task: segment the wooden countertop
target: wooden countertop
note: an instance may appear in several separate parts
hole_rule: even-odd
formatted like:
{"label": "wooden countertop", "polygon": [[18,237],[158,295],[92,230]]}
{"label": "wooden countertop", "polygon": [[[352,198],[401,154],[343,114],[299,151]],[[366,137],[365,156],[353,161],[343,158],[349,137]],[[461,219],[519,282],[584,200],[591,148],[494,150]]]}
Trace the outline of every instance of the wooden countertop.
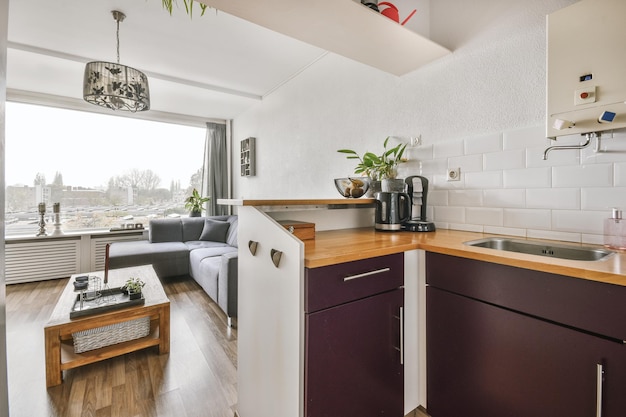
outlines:
{"label": "wooden countertop", "polygon": [[[626,286],[626,252],[622,251],[599,261],[575,261],[468,246],[462,242],[493,236],[503,236],[450,230],[440,230],[428,233],[390,232],[377,231],[372,227],[365,228],[324,231],[317,231],[315,240],[305,240],[305,266],[312,268],[417,249],[529,269],[619,285]],[[564,242],[545,241],[555,243]]]}
{"label": "wooden countertop", "polygon": [[259,206],[257,207],[282,206],[288,207],[295,206],[359,206],[370,205],[374,203],[374,199],[368,198],[343,198],[341,199],[218,199],[217,203],[221,205],[242,206]]}

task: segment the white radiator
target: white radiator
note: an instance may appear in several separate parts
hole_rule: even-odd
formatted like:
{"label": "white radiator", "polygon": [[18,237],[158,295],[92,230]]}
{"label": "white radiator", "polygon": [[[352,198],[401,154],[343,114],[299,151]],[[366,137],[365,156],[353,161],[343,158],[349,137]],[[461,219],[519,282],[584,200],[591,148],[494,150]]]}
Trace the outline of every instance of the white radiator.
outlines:
{"label": "white radiator", "polygon": [[62,278],[66,278],[73,274],[80,272],[80,237],[69,239],[48,239],[39,241],[33,240],[26,242],[7,242],[5,246],[5,280],[7,284]]}
{"label": "white radiator", "polygon": [[98,238],[92,237],[91,242],[90,255],[91,253],[90,271],[97,271],[104,270],[105,262],[105,258],[106,244],[109,243],[124,241],[132,241],[143,240],[143,236],[140,234],[128,234],[126,235],[116,235]]}

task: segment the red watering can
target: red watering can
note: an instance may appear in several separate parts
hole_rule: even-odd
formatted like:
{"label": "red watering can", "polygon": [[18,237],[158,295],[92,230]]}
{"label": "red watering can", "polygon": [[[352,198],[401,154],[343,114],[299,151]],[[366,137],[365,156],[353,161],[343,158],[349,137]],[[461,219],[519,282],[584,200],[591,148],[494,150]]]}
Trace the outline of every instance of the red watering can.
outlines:
{"label": "red watering can", "polygon": [[[399,12],[397,8],[394,4],[387,2],[379,2],[377,6],[388,6],[384,9],[380,11],[381,14],[396,22],[400,23],[399,18]],[[415,8],[409,15],[400,25],[405,25],[412,16],[417,12]]]}

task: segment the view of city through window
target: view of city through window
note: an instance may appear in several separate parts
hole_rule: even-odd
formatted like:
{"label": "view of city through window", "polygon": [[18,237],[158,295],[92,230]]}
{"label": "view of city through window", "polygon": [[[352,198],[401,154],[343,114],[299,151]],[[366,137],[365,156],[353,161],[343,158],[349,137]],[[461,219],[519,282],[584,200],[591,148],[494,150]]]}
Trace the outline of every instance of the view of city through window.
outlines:
{"label": "view of city through window", "polygon": [[46,206],[46,228],[49,234],[53,229],[53,204],[60,203],[62,231],[120,228],[141,223],[146,227],[150,219],[167,216],[188,215],[183,203],[194,187],[200,190],[205,136],[205,129],[136,119],[9,102],[6,107],[6,188],[5,235],[35,235],[39,229],[38,207],[41,202]]}

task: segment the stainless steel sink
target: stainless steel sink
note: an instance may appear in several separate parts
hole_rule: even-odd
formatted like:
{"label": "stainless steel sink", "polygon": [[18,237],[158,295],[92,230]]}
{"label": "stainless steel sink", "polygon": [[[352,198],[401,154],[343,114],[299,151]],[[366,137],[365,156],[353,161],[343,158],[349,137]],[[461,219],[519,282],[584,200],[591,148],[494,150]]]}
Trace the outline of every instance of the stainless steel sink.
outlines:
{"label": "stainless steel sink", "polygon": [[574,245],[546,243],[544,242],[507,238],[491,237],[482,239],[464,242],[464,245],[528,254],[572,260],[583,261],[595,261],[602,260],[615,252],[607,249]]}

